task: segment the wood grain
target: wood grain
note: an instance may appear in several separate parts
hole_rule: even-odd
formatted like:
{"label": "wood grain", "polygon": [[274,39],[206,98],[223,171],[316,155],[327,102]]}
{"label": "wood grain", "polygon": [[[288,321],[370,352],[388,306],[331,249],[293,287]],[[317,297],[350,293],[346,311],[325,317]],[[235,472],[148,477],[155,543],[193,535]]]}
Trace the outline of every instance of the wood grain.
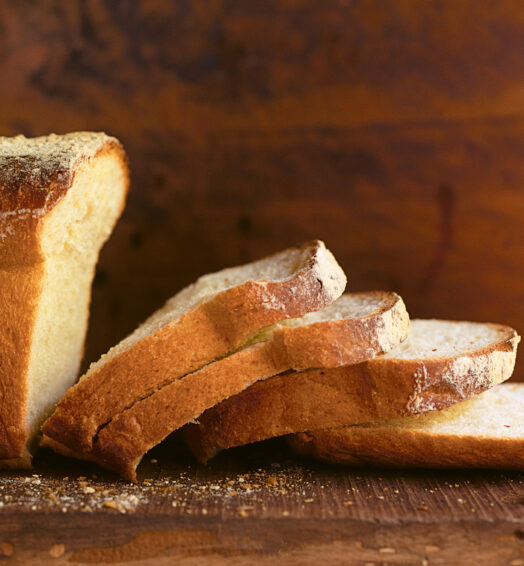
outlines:
{"label": "wood grain", "polygon": [[100,259],[85,363],[96,358],[182,286],[204,272],[249,260],[313,237],[324,237],[348,272],[350,290],[392,289],[402,293],[412,315],[499,321],[523,329],[524,215],[524,10],[519,0],[484,3],[467,0],[418,3],[413,0],[325,1],[182,2],[102,0],[0,0],[0,133],[32,135],[80,129],[104,129],[120,137],[129,151],[134,178],[127,211]]}
{"label": "wood grain", "polygon": [[0,493],[0,551],[8,563],[39,564],[111,563],[158,564],[230,564],[315,564],[322,560],[332,564],[518,564],[524,553],[524,474],[487,472],[455,472],[363,470],[354,471],[292,458],[281,440],[225,452],[206,467],[195,464],[175,438],[169,443],[152,453],[142,467],[140,486],[119,482],[94,467],[89,468],[48,453],[41,456],[33,476],[7,475]]}
{"label": "wood grain", "polygon": [[[385,288],[401,292],[412,315],[500,321],[524,329],[524,111],[524,10],[519,0],[490,3],[471,0],[293,1],[284,0],[164,2],[160,0],[0,0],[0,134],[7,135],[103,129],[121,138],[130,155],[133,177],[128,209],[102,254],[95,285],[85,364],[99,356],[178,289],[203,273],[248,260],[314,237],[324,238],[348,273],[350,290]],[[522,564],[524,549],[524,478],[520,474],[347,471],[289,459],[277,441],[263,449],[248,447],[218,458],[206,469],[165,447],[154,453],[161,464],[146,463],[142,473],[153,481],[136,488],[115,482],[94,469],[46,455],[37,463],[36,478],[6,474],[0,487],[0,552],[7,561],[20,564],[104,563],[215,564],[407,564]],[[105,501],[126,501],[125,513],[103,505]],[[83,493],[91,485],[103,491]],[[261,483],[250,491],[241,485]]]}

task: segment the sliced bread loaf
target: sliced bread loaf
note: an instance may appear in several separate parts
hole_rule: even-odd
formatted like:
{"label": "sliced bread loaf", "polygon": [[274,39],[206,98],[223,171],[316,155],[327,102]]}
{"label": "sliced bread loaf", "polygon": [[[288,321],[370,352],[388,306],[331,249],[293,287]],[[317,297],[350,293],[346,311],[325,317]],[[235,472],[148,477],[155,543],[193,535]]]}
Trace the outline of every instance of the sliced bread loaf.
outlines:
{"label": "sliced bread loaf", "polygon": [[392,418],[442,409],[471,397],[509,378],[513,370],[519,338],[514,330],[503,325],[431,320],[413,320],[411,333],[407,340],[383,356],[352,366],[330,369],[317,369],[277,376],[253,385],[241,393],[208,410],[199,417],[199,424],[186,425],[184,432],[190,448],[199,459],[206,461],[219,450],[286,434],[355,424]]}
{"label": "sliced bread loaf", "polygon": [[12,138],[0,137],[0,453],[0,467],[27,467],[31,464],[28,445],[57,401],[76,380],[82,356],[87,325],[91,286],[99,250],[108,237],[124,206],[128,185],[127,161],[123,149],[117,140],[102,133],[79,132],[71,134],[29,138],[19,136]]}
{"label": "sliced bread loaf", "polygon": [[289,443],[298,454],[313,456],[321,460],[352,466],[374,465],[392,467],[479,468],[492,468],[524,470],[524,383],[514,384],[502,384],[473,398],[443,410],[420,415],[368,424],[302,433],[289,436]]}
{"label": "sliced bread loaf", "polygon": [[99,430],[90,455],[83,454],[132,480],[136,480],[136,468],[144,453],[160,442],[170,433],[196,418],[206,410],[257,381],[291,369],[303,369],[313,367],[334,367],[361,362],[389,350],[405,339],[409,331],[409,318],[402,300],[396,293],[371,292],[345,295],[329,307],[301,318],[285,321],[259,335],[251,345],[167,385],[116,416]]}
{"label": "sliced bread loaf", "polygon": [[321,241],[313,241],[296,248],[292,248],[253,263],[204,276],[177,294],[125,339],[94,363],[76,386],[70,389],[43,427],[44,443],[69,449],[75,453],[90,452],[97,431],[114,416],[161,387],[237,349],[253,337],[260,330],[282,320],[299,316],[328,306],[342,294],[346,283],[346,277],[331,253]]}

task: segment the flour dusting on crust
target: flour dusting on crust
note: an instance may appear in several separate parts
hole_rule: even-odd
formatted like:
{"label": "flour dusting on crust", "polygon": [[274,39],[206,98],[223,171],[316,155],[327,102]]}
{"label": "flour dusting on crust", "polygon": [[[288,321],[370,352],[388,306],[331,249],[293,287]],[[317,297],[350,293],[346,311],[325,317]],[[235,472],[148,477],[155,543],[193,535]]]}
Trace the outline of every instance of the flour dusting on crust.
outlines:
{"label": "flour dusting on crust", "polygon": [[446,397],[461,400],[465,400],[506,380],[512,375],[516,358],[516,347],[520,337],[515,337],[509,341],[514,349],[510,351],[496,350],[476,356],[468,355],[460,356],[452,360],[439,372],[429,371],[424,363],[420,364],[414,375],[415,379],[414,391],[408,402],[408,412],[413,413],[422,413],[443,408],[442,404],[437,404],[435,390],[442,389],[442,383],[446,384],[453,393]]}
{"label": "flour dusting on crust", "polygon": [[103,146],[109,143],[119,144],[117,140],[99,132],[78,132],[62,135],[53,134],[34,138],[27,138],[22,135],[11,137],[0,137],[0,241],[13,234],[8,225],[31,219],[37,219],[46,214],[60,199],[71,184],[79,161],[92,159]]}

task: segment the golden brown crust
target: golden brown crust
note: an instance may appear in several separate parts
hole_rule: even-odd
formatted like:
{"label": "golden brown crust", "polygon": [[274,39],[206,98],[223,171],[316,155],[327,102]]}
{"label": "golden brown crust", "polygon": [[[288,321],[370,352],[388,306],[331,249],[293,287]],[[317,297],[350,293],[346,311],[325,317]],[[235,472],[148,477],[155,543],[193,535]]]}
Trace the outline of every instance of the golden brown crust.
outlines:
{"label": "golden brown crust", "polygon": [[81,454],[74,451],[65,446],[58,442],[48,437],[43,437],[40,443],[40,446],[51,448],[55,452],[64,456],[79,459],[90,462],[93,461],[89,454]]}
{"label": "golden brown crust", "polygon": [[275,362],[271,356],[271,351],[262,344],[257,344],[249,348],[242,350],[172,383],[114,418],[106,427],[102,428],[93,447],[92,458],[104,466],[118,472],[131,481],[136,481],[136,468],[143,454],[162,440],[169,434],[197,417],[207,408],[244,389],[259,379],[275,373]]}
{"label": "golden brown crust", "polygon": [[40,234],[47,215],[71,187],[76,171],[80,165],[104,152],[117,152],[127,173],[127,163],[124,152],[117,140],[103,134],[80,133],[31,139],[22,138],[0,138],[0,329],[0,428],[0,467],[28,466],[31,460],[26,448],[28,437],[26,422],[27,375],[34,323],[44,274],[44,258],[40,245]]}
{"label": "golden brown crust", "polygon": [[302,325],[297,327],[281,326],[274,331],[271,341],[275,356],[284,355],[286,359],[286,369],[300,370],[314,368],[332,368],[357,364],[375,357],[389,350],[407,338],[410,331],[410,320],[403,301],[399,295],[393,292],[377,291],[350,293],[356,298],[374,300],[381,303],[381,307],[366,316],[332,320]]}
{"label": "golden brown crust", "polygon": [[[524,470],[524,438],[493,434],[488,437],[481,433],[474,435],[461,433],[459,425],[456,433],[433,430],[427,430],[417,427],[410,428],[409,421],[417,417],[410,417],[405,420],[405,425],[388,426],[388,423],[377,423],[371,426],[355,426],[313,431],[287,436],[288,442],[295,452],[304,456],[311,456],[324,461],[350,466],[417,467],[446,468],[491,468]],[[523,384],[499,385],[499,387],[516,389],[524,387]],[[484,430],[483,423],[479,423],[480,431]]]}
{"label": "golden brown crust", "polygon": [[291,433],[327,428],[332,428],[398,417],[433,410],[439,410],[471,397],[509,378],[513,369],[518,339],[515,330],[501,326],[500,341],[469,356],[473,364],[456,364],[460,357],[419,360],[379,358],[353,366],[331,369],[320,369],[289,373],[256,383],[241,393],[208,410],[199,417],[199,425],[187,425],[184,430],[190,448],[200,460],[206,461],[219,450]]}
{"label": "golden brown crust", "polygon": [[76,170],[81,162],[92,158],[99,153],[102,147],[112,146],[120,147],[119,141],[100,132],[75,132],[62,135],[53,134],[34,138],[27,138],[22,135],[11,137],[0,137],[0,186],[2,187],[1,212],[12,211],[24,216],[26,209],[37,211],[43,208],[48,211],[60,200],[70,187]]}
{"label": "golden brown crust", "polygon": [[42,220],[64,196],[72,185],[77,170],[84,163],[105,152],[117,152],[128,177],[127,157],[119,141],[103,133],[89,132],[77,132],[72,134],[43,136],[38,138],[26,138],[20,135],[13,138],[0,137],[0,265],[4,268],[8,267],[15,268],[25,265],[33,265],[42,261],[38,240]]}
{"label": "golden brown crust", "polygon": [[173,381],[238,348],[259,330],[284,319],[298,317],[308,312],[318,310],[332,303],[343,292],[339,280],[335,286],[340,289],[335,295],[326,278],[338,276],[338,267],[330,266],[327,273],[319,273],[318,252],[323,249],[323,243],[315,241],[304,244],[303,249],[308,251],[309,258],[304,266],[288,279],[276,282],[266,281],[250,281],[219,293],[209,300],[153,334],[146,337],[127,350],[110,360],[68,391],[55,412],[41,428],[44,434],[78,452],[90,451],[98,429],[114,416],[169,382]]}
{"label": "golden brown crust", "polygon": [[351,466],[376,466],[397,468],[410,467],[433,468],[476,468],[524,470],[524,439],[494,439],[478,437],[458,437],[451,435],[433,435],[422,431],[400,430],[378,427],[371,429],[360,429],[348,434],[334,430],[320,431],[290,435],[288,441],[295,452],[304,456],[310,456],[328,462]]}
{"label": "golden brown crust", "polygon": [[117,471],[132,481],[136,481],[136,468],[143,454],[160,442],[169,434],[202,414],[206,409],[243,390],[257,381],[296,367],[311,367],[316,365],[337,366],[356,363],[382,353],[384,317],[394,311],[393,319],[394,325],[388,331],[389,347],[397,344],[407,337],[409,330],[409,319],[401,298],[394,293],[378,292],[355,294],[379,300],[383,303],[374,313],[367,316],[320,322],[297,327],[279,326],[271,335],[267,342],[255,344],[209,365],[162,388],[115,417],[100,430],[93,447],[93,457],[106,467]]}
{"label": "golden brown crust", "polygon": [[21,455],[27,441],[26,418],[26,408],[27,388],[26,373],[28,368],[32,336],[31,331],[34,326],[37,303],[40,292],[43,275],[43,264],[38,264],[33,267],[28,266],[21,269],[0,270],[0,293],[0,360],[0,459],[14,460]]}
{"label": "golden brown crust", "polygon": [[32,468],[32,457],[29,451],[25,451],[20,457],[11,459],[4,459],[0,460],[0,469],[15,470],[23,470]]}

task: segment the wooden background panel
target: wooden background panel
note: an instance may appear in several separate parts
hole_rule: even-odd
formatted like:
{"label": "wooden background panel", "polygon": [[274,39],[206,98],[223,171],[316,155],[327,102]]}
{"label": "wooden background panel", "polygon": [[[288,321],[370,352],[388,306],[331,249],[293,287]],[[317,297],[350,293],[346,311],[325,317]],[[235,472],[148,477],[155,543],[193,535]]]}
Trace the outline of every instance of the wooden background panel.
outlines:
{"label": "wooden background panel", "polygon": [[412,315],[501,321],[524,329],[524,227],[524,8],[519,0],[491,3],[470,0],[433,2],[399,1],[226,1],[186,2],[103,0],[0,0],[0,133],[33,135],[82,129],[103,129],[120,137],[129,152],[134,180],[124,216],[103,252],[96,280],[86,359],[92,361],[179,288],[205,272],[257,257],[315,236],[325,239],[349,274],[350,289],[385,288],[401,292]]}

